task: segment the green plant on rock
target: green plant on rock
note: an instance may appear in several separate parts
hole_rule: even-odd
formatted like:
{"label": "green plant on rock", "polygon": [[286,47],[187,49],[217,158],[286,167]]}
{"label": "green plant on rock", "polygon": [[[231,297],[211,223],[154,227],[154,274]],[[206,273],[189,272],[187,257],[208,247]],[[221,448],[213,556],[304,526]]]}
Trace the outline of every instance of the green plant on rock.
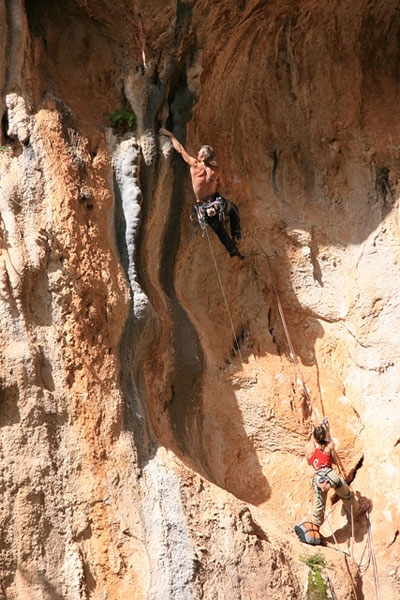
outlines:
{"label": "green plant on rock", "polygon": [[322,574],[322,570],[326,565],[324,557],[319,554],[300,557],[300,560],[306,564],[309,568],[307,592],[306,597],[307,600],[325,600],[328,598],[327,591],[327,584]]}
{"label": "green plant on rock", "polygon": [[0,145],[0,152],[9,152],[11,151],[11,147],[7,145]]}
{"label": "green plant on rock", "polygon": [[116,134],[123,134],[134,129],[137,120],[136,115],[133,111],[123,108],[115,111],[107,115],[108,120],[111,127]]}

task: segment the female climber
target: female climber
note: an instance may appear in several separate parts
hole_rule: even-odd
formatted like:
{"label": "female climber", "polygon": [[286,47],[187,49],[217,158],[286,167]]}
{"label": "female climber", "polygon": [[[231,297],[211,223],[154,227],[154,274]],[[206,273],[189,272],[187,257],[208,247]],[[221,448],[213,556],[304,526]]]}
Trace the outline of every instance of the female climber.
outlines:
{"label": "female climber", "polygon": [[340,497],[347,512],[350,513],[352,507],[353,516],[356,517],[371,509],[371,502],[367,499],[361,504],[354,495],[345,481],[341,479],[332,467],[336,463],[335,452],[335,446],[333,440],[329,439],[329,429],[323,425],[319,425],[314,429],[313,433],[305,446],[305,456],[307,461],[314,469],[313,484],[315,499],[311,520],[312,523],[319,527],[324,521],[327,496],[329,489],[333,488],[336,494]]}

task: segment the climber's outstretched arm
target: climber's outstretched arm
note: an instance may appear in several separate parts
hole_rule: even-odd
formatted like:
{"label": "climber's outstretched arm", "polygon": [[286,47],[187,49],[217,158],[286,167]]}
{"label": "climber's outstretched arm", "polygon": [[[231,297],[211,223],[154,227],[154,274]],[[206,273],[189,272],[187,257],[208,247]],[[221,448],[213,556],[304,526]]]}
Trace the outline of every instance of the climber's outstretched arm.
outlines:
{"label": "climber's outstretched arm", "polygon": [[190,166],[195,166],[198,162],[198,160],[188,154],[184,147],[176,138],[171,132],[164,128],[160,128],[159,133],[160,135],[164,135],[169,137],[175,150],[180,154],[185,162]]}

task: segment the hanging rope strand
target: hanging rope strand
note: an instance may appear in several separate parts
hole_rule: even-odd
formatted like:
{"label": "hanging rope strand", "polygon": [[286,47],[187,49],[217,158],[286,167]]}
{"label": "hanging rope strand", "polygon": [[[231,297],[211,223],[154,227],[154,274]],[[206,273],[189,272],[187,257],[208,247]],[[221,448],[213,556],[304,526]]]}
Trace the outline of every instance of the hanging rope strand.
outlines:
{"label": "hanging rope strand", "polygon": [[[275,281],[269,256],[257,239],[254,239],[266,257],[273,291],[275,296],[280,316],[287,341],[291,357],[295,367],[297,375],[301,382],[305,396],[309,404],[311,411],[318,417],[313,405],[297,362],[290,334],[286,322]],[[377,600],[381,600],[378,572],[372,537],[371,524],[370,525],[369,510],[366,513],[368,524],[368,543],[369,557],[366,565],[363,569],[367,569],[371,560],[373,564],[376,592],[377,596]],[[353,592],[357,600],[357,593],[349,567],[346,553],[340,550],[339,546],[330,523],[327,514],[325,513],[326,520],[332,532],[332,535],[336,545],[336,549],[342,552],[344,556],[347,570],[350,578]],[[350,517],[351,521],[351,557],[354,561],[354,553],[353,555],[355,534],[354,529],[354,524],[353,503],[351,503]],[[343,465],[335,451],[336,463],[340,473],[345,481]],[[360,571],[361,564],[357,566]],[[323,420],[328,421],[325,416]]]}
{"label": "hanging rope strand", "polygon": [[368,533],[368,537],[370,549],[370,554],[372,561],[374,572],[374,576],[377,600],[381,600],[380,589],[379,579],[378,574],[376,558],[373,543],[371,525],[369,515],[369,511],[367,511],[366,514],[368,525],[367,531]]}
{"label": "hanging rope strand", "polygon": [[357,600],[357,594],[352,575],[348,564],[348,559],[347,561],[348,556],[346,552],[340,548],[336,537],[334,533],[333,528],[328,517],[328,514],[325,510],[325,520],[329,526],[335,545],[335,549],[340,553],[343,555],[346,566],[347,573],[348,573],[352,588],[354,594],[355,600]]}
{"label": "hanging rope strand", "polygon": [[[358,563],[358,567],[361,574],[365,573],[367,570],[371,561],[371,555],[368,536],[362,552],[360,559]],[[364,557],[367,552],[367,556],[364,563]]]}
{"label": "hanging rope strand", "polygon": [[280,301],[279,294],[276,286],[270,259],[267,253],[256,238],[255,241],[259,246],[267,259],[267,263],[271,280],[271,283],[277,304],[279,313],[292,360],[294,364],[297,376],[301,383],[307,401],[311,410],[315,415],[317,421],[319,420],[317,413],[313,405],[304,380],[298,365],[291,338],[283,311],[282,305]]}
{"label": "hanging rope strand", "polygon": [[226,296],[222,282],[219,272],[217,263],[211,242],[208,231],[208,225],[205,229],[206,234],[210,248],[215,268],[222,293],[227,311],[234,339],[234,342],[241,360],[243,363],[243,358],[241,352],[239,344],[234,327],[231,315]]}
{"label": "hanging rope strand", "polygon": [[355,536],[354,527],[354,523],[353,502],[353,497],[351,498],[350,507],[350,511],[351,529],[350,550],[351,557],[354,561],[354,540]]}

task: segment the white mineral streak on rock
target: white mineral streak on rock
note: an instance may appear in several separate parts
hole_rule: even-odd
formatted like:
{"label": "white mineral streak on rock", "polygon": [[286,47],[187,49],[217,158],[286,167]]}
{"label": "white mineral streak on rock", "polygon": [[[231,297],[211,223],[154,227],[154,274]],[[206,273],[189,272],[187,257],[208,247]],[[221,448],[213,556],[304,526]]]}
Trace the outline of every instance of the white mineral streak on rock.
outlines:
{"label": "white mineral streak on rock", "polygon": [[181,482],[163,459],[163,451],[159,451],[146,467],[144,471],[144,481],[146,485],[144,492],[143,511],[146,530],[148,556],[150,563],[151,580],[149,592],[149,600],[157,600],[161,598],[170,598],[176,600],[193,600],[198,597],[192,588],[193,572],[194,567],[193,560],[194,550],[189,536],[184,508],[181,501]]}
{"label": "white mineral streak on rock", "polygon": [[114,166],[116,179],[121,197],[123,212],[125,220],[125,240],[128,264],[128,274],[133,296],[134,312],[136,317],[140,318],[143,314],[148,303],[147,297],[140,286],[137,280],[137,274],[134,258],[136,239],[140,223],[142,194],[138,183],[140,151],[138,144],[135,138],[123,141],[117,149],[114,156]]}
{"label": "white mineral streak on rock", "polygon": [[160,136],[160,148],[164,158],[168,159],[174,153],[174,149],[171,140],[166,136]]}
{"label": "white mineral streak on rock", "polygon": [[29,141],[30,131],[30,118],[27,110],[25,101],[23,97],[19,96],[15,93],[11,93],[6,96],[6,105],[8,109],[8,125],[7,135],[11,137],[17,137],[20,142],[24,145]]}
{"label": "white mineral streak on rock", "polygon": [[154,162],[156,155],[157,149],[154,131],[148,130],[143,133],[140,139],[140,145],[144,160],[146,166],[151,166]]}

